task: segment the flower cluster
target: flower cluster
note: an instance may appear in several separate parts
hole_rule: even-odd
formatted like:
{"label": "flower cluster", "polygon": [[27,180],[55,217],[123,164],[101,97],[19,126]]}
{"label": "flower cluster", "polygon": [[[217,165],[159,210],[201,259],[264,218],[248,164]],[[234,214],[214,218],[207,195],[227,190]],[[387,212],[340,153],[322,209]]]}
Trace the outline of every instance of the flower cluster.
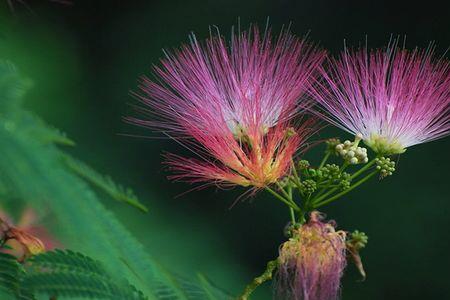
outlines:
{"label": "flower cluster", "polygon": [[191,43],[162,60],[162,67],[155,67],[155,72],[159,78],[157,82],[144,77],[140,87],[143,93],[138,96],[154,115],[154,120],[130,118],[131,122],[162,130],[167,134],[198,154],[200,159],[187,158],[169,154],[167,163],[177,173],[170,178],[199,182],[228,183],[245,186],[263,187],[276,182],[290,170],[292,158],[310,135],[316,131],[315,121],[310,119],[295,123],[292,119],[311,104],[307,101],[299,101],[317,75],[317,70],[324,57],[324,51],[319,50],[287,32],[282,33],[278,39],[273,41],[270,33],[260,34],[255,26],[251,31],[233,35],[229,47],[221,36],[213,36],[202,45],[192,36]]}
{"label": "flower cluster", "polygon": [[[345,50],[339,58],[330,58],[325,66],[325,52],[284,31],[274,40],[269,30],[263,35],[254,27],[248,31],[233,35],[229,44],[218,34],[201,43],[193,35],[189,44],[168,54],[155,69],[156,81],[143,77],[140,87],[141,92],[135,94],[146,107],[143,111],[150,119],[128,118],[131,122],[161,131],[198,155],[198,158],[187,158],[171,154],[167,155],[167,162],[174,172],[171,179],[220,184],[237,185],[259,189],[263,188],[289,207],[291,220],[288,230],[291,238],[281,246],[278,259],[269,263],[266,272],[247,287],[241,299],[246,299],[256,286],[272,276],[272,272],[278,263],[277,288],[278,299],[311,300],[332,300],[338,298],[340,279],[346,264],[346,253],[353,260],[364,278],[365,272],[358,252],[367,244],[367,235],[356,230],[346,242],[346,233],[336,230],[331,223],[324,223],[316,209],[345,195],[378,173],[381,179],[391,175],[395,170],[395,164],[389,156],[401,154],[410,146],[438,139],[450,134],[450,63],[446,60],[433,58],[433,49],[408,51],[397,47],[395,42],[380,50]],[[321,163],[314,167],[305,159],[294,161],[295,156],[317,129],[315,118],[305,117],[307,111],[354,135],[356,140],[342,142],[337,138],[326,140],[327,149]],[[369,159],[368,150],[360,145],[361,141],[375,152],[374,159]],[[329,162],[339,157],[339,163]]]}
{"label": "flower cluster", "polygon": [[[322,64],[326,53],[284,31],[274,40],[269,31],[263,35],[254,27],[248,31],[233,35],[228,45],[220,35],[212,36],[202,44],[192,35],[190,43],[171,53],[167,53],[160,66],[155,68],[156,81],[143,77],[140,87],[143,92],[135,95],[148,107],[144,112],[154,116],[150,119],[128,118],[132,122],[162,131],[198,155],[198,159],[169,154],[166,161],[175,173],[171,179],[248,186],[262,188],[279,181],[290,172],[293,158],[309,136],[317,130],[314,121],[302,117],[294,119],[314,102],[320,105],[311,109],[320,117],[355,135],[357,140],[340,143],[339,139],[328,140],[328,147],[350,164],[363,164],[369,161],[366,149],[358,145],[361,139],[379,155],[387,156],[404,152],[407,147],[439,138],[450,133],[450,80],[448,61],[433,59],[433,51],[409,51],[397,48],[395,42],[384,49],[371,52],[365,49],[358,51],[345,50],[339,59],[330,58],[327,71]],[[307,100],[303,96],[307,90],[312,97]]]}

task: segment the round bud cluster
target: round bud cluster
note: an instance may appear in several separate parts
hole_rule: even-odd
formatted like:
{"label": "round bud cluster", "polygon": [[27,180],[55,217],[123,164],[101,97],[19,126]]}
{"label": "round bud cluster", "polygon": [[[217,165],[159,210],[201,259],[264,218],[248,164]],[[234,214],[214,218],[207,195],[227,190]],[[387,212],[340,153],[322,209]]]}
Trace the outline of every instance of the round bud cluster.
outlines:
{"label": "round bud cluster", "polygon": [[314,180],[308,179],[309,180],[302,181],[300,185],[301,191],[302,193],[307,194],[311,194],[316,191],[317,187],[316,183]]}
{"label": "round bud cluster", "polygon": [[336,151],[336,146],[339,144],[341,144],[341,142],[339,138],[331,138],[326,141],[327,148],[327,152],[338,154]]}
{"label": "round bud cluster", "polygon": [[339,186],[341,190],[347,190],[351,185],[351,176],[350,174],[346,172],[342,172],[340,175],[340,179]]}
{"label": "round bud cluster", "polygon": [[310,176],[316,179],[317,180],[322,180],[322,179],[326,180],[330,180],[339,179],[340,175],[340,167],[335,164],[326,164],[326,165],[317,169],[311,169],[309,170]]}
{"label": "round bud cluster", "polygon": [[300,160],[298,163],[298,168],[301,170],[307,169],[311,166],[310,165],[309,161],[305,160]]}
{"label": "round bud cluster", "polygon": [[338,179],[340,176],[340,167],[335,164],[326,164],[324,167],[320,168],[322,178],[330,180],[334,179]]}
{"label": "round bud cluster", "polygon": [[358,230],[354,230],[356,231],[352,232],[348,241],[348,243],[351,243],[355,249],[355,250],[359,250],[363,248],[367,245],[368,241],[368,236],[363,232],[359,232]]}
{"label": "round bud cluster", "polygon": [[343,143],[339,144],[335,147],[337,153],[345,160],[349,163],[351,164],[368,163],[367,149],[362,147],[357,146],[357,143],[347,140]]}
{"label": "round bud cluster", "polygon": [[350,177],[352,176],[350,174],[346,172],[342,172],[340,177],[342,180],[346,180],[351,181]]}
{"label": "round bud cluster", "polygon": [[351,184],[349,180],[342,180],[339,182],[339,186],[341,190],[345,190],[349,189]]}
{"label": "round bud cluster", "polygon": [[376,167],[377,171],[378,169],[380,173],[380,178],[384,178],[388,176],[391,176],[395,170],[395,162],[390,160],[390,158],[380,157],[382,158],[376,158],[375,161],[377,166]]}

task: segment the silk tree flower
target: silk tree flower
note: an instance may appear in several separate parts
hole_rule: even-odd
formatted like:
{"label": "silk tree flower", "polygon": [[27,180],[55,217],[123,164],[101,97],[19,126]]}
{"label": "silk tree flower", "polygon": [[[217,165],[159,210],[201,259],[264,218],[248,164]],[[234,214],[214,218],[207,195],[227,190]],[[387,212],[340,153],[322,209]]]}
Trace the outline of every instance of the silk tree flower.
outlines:
{"label": "silk tree flower", "polygon": [[304,300],[334,300],[339,298],[340,284],[340,280],[346,265],[346,234],[342,231],[336,231],[333,223],[324,223],[322,215],[319,212],[315,211],[311,213],[309,222],[300,226],[293,234],[292,238],[280,247],[279,264],[276,283],[276,289],[277,299]]}
{"label": "silk tree flower", "polygon": [[128,118],[129,121],[161,131],[197,154],[198,158],[188,158],[171,154],[167,155],[167,162],[175,173],[171,179],[188,181],[249,186],[260,188],[277,181],[289,171],[292,157],[309,136],[316,130],[315,122],[310,119],[296,124],[293,120],[310,102],[299,101],[318,73],[317,69],[326,53],[284,31],[274,41],[269,31],[261,35],[255,26],[250,31],[233,35],[229,44],[219,35],[213,35],[202,44],[191,35],[190,43],[171,53],[167,53],[160,66],[153,67],[157,79],[153,81],[144,76],[140,84],[141,92],[136,95],[148,107],[143,110],[152,116],[148,119]]}
{"label": "silk tree flower", "polygon": [[320,104],[319,114],[333,124],[350,133],[361,136],[367,145],[381,155],[403,154],[407,147],[441,138],[448,135],[450,131],[450,81],[449,62],[444,59],[438,59],[433,56],[433,47],[426,50],[416,49],[412,51],[398,48],[395,42],[383,50],[369,51],[365,49],[353,51],[345,50],[338,59],[331,59],[329,71],[322,69],[323,81],[318,83],[313,90],[312,95]]}

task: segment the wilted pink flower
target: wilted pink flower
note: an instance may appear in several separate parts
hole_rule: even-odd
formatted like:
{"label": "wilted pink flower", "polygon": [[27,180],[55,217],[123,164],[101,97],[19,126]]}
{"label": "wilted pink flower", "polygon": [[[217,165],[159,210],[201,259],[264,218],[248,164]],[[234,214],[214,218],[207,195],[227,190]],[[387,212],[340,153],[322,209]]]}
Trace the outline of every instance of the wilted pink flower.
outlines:
{"label": "wilted pink flower", "polygon": [[401,153],[408,147],[440,138],[450,134],[450,79],[449,64],[447,60],[433,58],[433,49],[408,51],[403,49],[398,49],[395,42],[383,50],[377,50],[369,52],[365,49],[354,51],[344,51],[339,59],[331,59],[329,72],[322,70],[324,81],[317,84],[312,94],[326,112],[320,114],[326,119],[335,125],[355,135],[360,134],[368,146],[378,153],[386,155]]}
{"label": "wilted pink flower", "polygon": [[189,44],[162,59],[162,67],[154,67],[158,80],[154,81],[143,77],[140,87],[144,94],[138,96],[149,109],[152,119],[146,120],[130,118],[132,122],[162,131],[198,154],[200,159],[185,158],[175,155],[168,155],[168,163],[177,174],[170,178],[199,182],[229,183],[245,186],[262,187],[276,181],[288,172],[293,155],[315,128],[313,121],[306,121],[297,126],[291,121],[307,103],[299,101],[315,75],[317,66],[323,61],[324,53],[300,40],[287,32],[282,33],[274,42],[269,32],[261,36],[256,27],[250,31],[233,35],[229,46],[221,36],[212,36],[201,45],[193,35]]}
{"label": "wilted pink flower", "polygon": [[26,207],[17,223],[14,223],[10,216],[4,211],[0,209],[0,237],[9,247],[9,249],[0,250],[1,251],[11,254],[21,259],[23,259],[31,255],[37,254],[46,250],[51,250],[60,245],[49,233],[44,226],[38,224],[38,217],[33,209]]}
{"label": "wilted pink flower", "polygon": [[346,265],[346,236],[344,231],[335,231],[333,224],[322,222],[322,216],[317,212],[312,212],[308,223],[302,225],[299,229],[295,230],[291,239],[283,244],[280,249],[279,264],[276,283],[276,299],[297,300],[335,300],[339,298],[340,280]]}

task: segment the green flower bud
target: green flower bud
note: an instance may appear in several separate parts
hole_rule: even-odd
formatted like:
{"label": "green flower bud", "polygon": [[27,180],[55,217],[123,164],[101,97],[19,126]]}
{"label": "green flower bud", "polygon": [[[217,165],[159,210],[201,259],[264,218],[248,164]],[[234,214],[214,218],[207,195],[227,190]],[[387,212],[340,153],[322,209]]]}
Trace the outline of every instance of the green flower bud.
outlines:
{"label": "green flower bud", "polygon": [[319,180],[323,177],[323,173],[321,169],[309,169],[309,173],[310,177],[311,177],[318,181]]}
{"label": "green flower bud", "polygon": [[390,159],[391,158],[382,157],[380,158],[376,158],[375,160],[376,164],[376,168],[380,173],[380,178],[382,179],[388,176],[391,176],[395,170],[395,162]]}
{"label": "green flower bud", "polygon": [[342,180],[341,182],[340,180],[339,186],[340,184],[340,189],[343,190],[348,190],[346,189],[350,188],[350,186],[351,184],[349,180]]}
{"label": "green flower bud", "polygon": [[307,169],[311,166],[310,165],[309,161],[305,160],[301,160],[296,164],[298,165],[298,169],[302,170]]}
{"label": "green flower bud", "polygon": [[308,179],[309,180],[302,181],[300,184],[300,188],[302,193],[307,194],[311,194],[316,191],[317,187],[316,183],[314,180]]}
{"label": "green flower bud", "polygon": [[360,232],[356,230],[352,233],[351,233],[347,240],[346,245],[347,251],[348,249],[349,256],[353,261],[354,262],[362,277],[362,280],[365,280],[366,276],[366,272],[365,272],[359,252],[359,251],[367,245],[368,239],[367,235],[363,232]]}
{"label": "green flower bud", "polygon": [[355,230],[355,231],[351,233],[347,243],[350,243],[353,247],[357,251],[363,248],[367,245],[368,241],[368,237],[364,232],[360,232],[357,230]]}
{"label": "green flower bud", "polygon": [[336,164],[326,164],[324,167],[320,168],[320,171],[322,171],[323,177],[325,179],[331,180],[340,178],[339,177],[340,169]]}
{"label": "green flower bud", "polygon": [[350,174],[346,172],[342,172],[341,175],[341,179],[344,180],[350,180],[351,175]]}

